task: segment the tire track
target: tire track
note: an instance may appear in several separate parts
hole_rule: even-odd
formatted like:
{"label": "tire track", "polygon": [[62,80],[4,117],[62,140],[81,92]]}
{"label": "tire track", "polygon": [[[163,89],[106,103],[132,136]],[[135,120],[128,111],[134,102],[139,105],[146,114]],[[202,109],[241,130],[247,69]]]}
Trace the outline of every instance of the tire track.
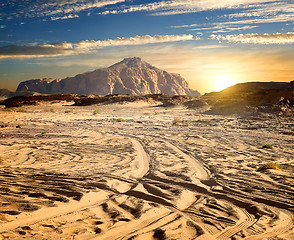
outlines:
{"label": "tire track", "polygon": [[287,211],[281,210],[279,208],[280,212],[280,219],[282,215],[282,222],[278,224],[278,228],[277,226],[276,228],[261,234],[255,236],[251,236],[244,239],[248,240],[253,240],[268,239],[272,239],[279,236],[279,235],[292,232],[294,235],[294,215]]}
{"label": "tire track", "polygon": [[141,143],[137,140],[133,138],[130,138],[130,139],[137,154],[137,160],[136,158],[137,163],[135,163],[135,167],[137,168],[135,172],[133,172],[131,177],[137,178],[141,178],[147,174],[149,170],[149,157],[145,151]]}
{"label": "tire track", "polygon": [[168,211],[169,212],[165,212],[158,214],[153,214],[152,216],[145,219],[133,220],[132,224],[128,225],[129,226],[124,226],[124,228],[118,227],[111,228],[105,233],[97,237],[91,239],[95,240],[99,240],[120,239],[124,239],[124,237],[134,233],[143,229],[149,226],[151,226],[158,223],[160,220],[175,214]]}
{"label": "tire track", "polygon": [[20,215],[18,219],[11,222],[1,223],[0,228],[0,233],[6,232],[8,231],[24,225],[30,225],[44,220],[51,219],[56,217],[65,215],[72,212],[80,210],[85,209],[92,206],[98,205],[103,202],[105,198],[110,194],[100,190],[100,192],[92,192],[85,195],[79,202],[75,201],[71,201],[70,203],[64,204],[57,207],[43,208],[32,213],[27,216],[26,214]]}
{"label": "tire track", "polygon": [[205,169],[200,162],[195,159],[191,157],[185,153],[180,149],[176,146],[165,140],[163,140],[166,145],[167,146],[183,157],[184,159],[192,165],[194,171],[193,176],[200,180],[205,180],[209,179],[209,174],[208,170]]}
{"label": "tire track", "polygon": [[225,230],[220,233],[215,239],[222,240],[228,239],[237,233],[243,230],[245,230],[250,227],[254,225],[257,221],[254,217],[254,216],[250,214],[244,209],[240,208],[241,212],[242,211],[246,218],[246,220],[231,228]]}

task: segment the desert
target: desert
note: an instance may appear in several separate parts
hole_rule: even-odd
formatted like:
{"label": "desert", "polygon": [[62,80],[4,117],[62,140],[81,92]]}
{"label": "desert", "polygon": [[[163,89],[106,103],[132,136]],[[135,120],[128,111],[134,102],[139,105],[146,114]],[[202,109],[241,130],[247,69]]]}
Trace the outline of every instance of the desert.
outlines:
{"label": "desert", "polygon": [[99,103],[78,107],[73,100],[38,101],[35,105],[24,105],[8,108],[2,106],[0,111],[1,119],[0,139],[1,147],[0,164],[1,177],[0,239],[167,239],[282,239],[289,240],[294,238],[294,185],[293,164],[294,132],[293,115],[283,115],[269,113],[216,115],[200,108],[189,108],[182,104],[165,104],[153,98],[147,98],[142,100]]}
{"label": "desert", "polygon": [[69,0],[6,0],[0,2],[0,240],[227,240],[294,240],[294,20],[294,0]]}

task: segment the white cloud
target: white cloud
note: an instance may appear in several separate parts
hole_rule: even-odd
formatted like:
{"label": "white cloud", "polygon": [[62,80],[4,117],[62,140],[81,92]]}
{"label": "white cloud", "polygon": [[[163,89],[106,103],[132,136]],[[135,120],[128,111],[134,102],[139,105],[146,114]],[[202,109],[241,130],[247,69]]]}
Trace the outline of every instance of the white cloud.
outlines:
{"label": "white cloud", "polygon": [[243,34],[235,35],[237,34],[231,35],[211,35],[211,39],[215,39],[220,41],[224,40],[225,41],[232,42],[236,42],[254,44],[293,44],[294,42],[294,32],[289,32],[287,33],[279,33],[267,34],[269,33],[261,34]]}
{"label": "white cloud", "polygon": [[290,3],[289,1],[275,1],[264,4],[257,5],[253,8],[237,13],[229,14],[224,17],[235,18],[254,17],[258,17],[267,18],[271,16],[276,16],[282,14],[280,13],[289,14],[293,14],[294,12],[294,3]]}
{"label": "white cloud", "polygon": [[[256,23],[261,23],[284,22],[289,22],[293,21],[294,15],[294,2],[287,0],[283,0],[279,1],[275,0],[269,1],[258,1],[253,1],[252,0],[250,4],[246,4],[245,5],[246,1],[235,1],[236,3],[240,3],[240,5],[232,6],[228,6],[223,9],[234,8],[237,12],[229,14],[225,14],[221,16],[217,16],[217,19],[230,19],[230,21],[222,21],[218,24],[242,24],[242,22],[246,22],[243,24]],[[188,25],[173,26],[173,28],[188,27],[195,27],[195,24]],[[223,3],[218,6],[226,5],[230,1],[219,1]],[[216,9],[212,5],[210,10]],[[208,0],[207,3],[211,1]]]}
{"label": "white cloud", "polygon": [[[7,1],[0,6],[4,9],[0,14],[0,18],[6,18],[7,20],[15,18],[20,18],[27,17],[25,18],[44,17],[51,17],[51,20],[67,19],[69,18],[76,17],[76,14],[82,11],[90,11],[93,9],[99,8],[125,2],[127,0],[93,0],[89,1],[85,0],[51,0],[47,1],[43,0],[36,1],[28,0],[24,1],[18,0],[13,0],[11,1]],[[11,5],[15,6],[15,10],[11,9]]]}
{"label": "white cloud", "polygon": [[203,27],[192,29],[189,30],[192,31],[212,31],[212,33],[229,32],[236,31],[247,30],[252,29],[258,27],[253,25],[238,26],[221,24],[216,24],[216,26],[207,27]]}
{"label": "white cloud", "polygon": [[[71,13],[76,13],[85,10],[87,10],[95,8],[100,8],[109,5],[117,4],[118,3],[125,2],[125,0],[96,0],[92,2],[80,0],[72,1],[54,1],[51,3],[42,5],[44,6],[42,7],[46,9],[52,7],[56,7],[56,13],[62,12],[66,14]],[[45,16],[46,15],[51,15],[52,13],[50,10],[46,12]]]}
{"label": "white cloud", "polygon": [[82,53],[87,53],[95,51],[95,50],[113,46],[141,45],[156,43],[162,43],[182,41],[191,40],[198,40],[201,38],[190,35],[161,35],[149,36],[149,35],[126,38],[107,39],[102,41],[89,40],[81,41],[74,43],[65,42],[59,43],[50,43],[52,44],[44,43],[40,44],[20,45],[14,45],[0,46],[0,58],[27,58],[38,57],[55,56],[70,55]]}
{"label": "white cloud", "polygon": [[221,23],[219,23],[224,25],[228,24],[232,25],[255,24],[266,23],[270,23],[289,22],[293,22],[294,20],[294,12],[291,14],[279,14],[271,16],[265,16],[258,18],[248,19],[244,19],[237,21],[238,20],[226,22]]}
{"label": "white cloud", "polygon": [[115,9],[102,12],[100,14],[104,15],[109,14],[119,14],[140,11],[151,11],[155,12],[151,15],[171,15],[203,11],[210,10],[229,8],[245,8],[254,5],[262,3],[269,3],[274,1],[272,0],[223,0],[180,0],[174,1],[176,0],[172,0],[168,1],[161,1],[153,3],[136,5],[129,6],[122,9]]}
{"label": "white cloud", "polygon": [[60,17],[51,17],[51,21],[52,19],[53,21],[63,19],[63,20],[66,19],[76,18],[80,17],[76,14],[69,14],[71,15],[67,15]]}
{"label": "white cloud", "polygon": [[[171,28],[186,28],[190,31],[209,31],[212,33],[218,33],[249,30],[258,27],[262,24],[281,23],[285,23],[294,22],[294,2],[289,0],[284,0],[276,1],[278,0],[260,1],[218,1],[208,0],[206,1],[191,1],[184,7],[179,6],[178,8],[163,8],[157,11],[152,12],[153,15],[166,15],[199,11],[204,10],[215,10],[221,8],[225,10],[233,9],[230,14],[216,15],[210,15],[209,19],[204,23],[200,23],[194,22],[194,23],[175,26],[171,26]],[[292,31],[289,28],[288,31]]]}
{"label": "white cloud", "polygon": [[88,49],[106,47],[111,46],[132,45],[138,45],[154,43],[171,42],[179,41],[192,40],[198,40],[200,39],[190,34],[188,35],[157,35],[153,36],[153,37],[148,35],[142,36],[137,36],[129,38],[123,38],[109,39],[101,41],[82,41],[75,43],[75,46],[80,49]]}
{"label": "white cloud", "polygon": [[262,24],[281,23],[286,23],[294,22],[294,3],[290,3],[289,1],[270,1],[272,2],[261,4],[252,4],[243,9],[236,9],[236,13],[226,15],[218,16],[217,15],[210,18],[206,23],[198,24],[193,23],[189,24],[176,26],[172,26],[172,28],[186,28],[191,31],[209,31],[213,33],[231,32],[234,31],[247,30],[258,27]]}
{"label": "white cloud", "polygon": [[73,49],[73,44],[68,42],[64,42],[60,43],[51,43],[53,44],[43,43],[35,46],[38,46],[36,47],[48,48],[63,49]]}
{"label": "white cloud", "polygon": [[201,26],[198,24],[185,24],[187,25],[183,25],[171,26],[171,28],[188,28]]}

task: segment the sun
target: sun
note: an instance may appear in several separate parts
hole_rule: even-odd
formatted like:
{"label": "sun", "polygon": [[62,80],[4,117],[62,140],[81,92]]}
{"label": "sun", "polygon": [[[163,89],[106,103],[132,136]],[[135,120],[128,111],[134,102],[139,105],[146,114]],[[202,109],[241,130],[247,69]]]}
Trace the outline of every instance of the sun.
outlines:
{"label": "sun", "polygon": [[214,85],[215,85],[214,87],[215,91],[221,91],[228,87],[235,85],[236,83],[232,78],[231,76],[227,75],[217,75],[215,78]]}

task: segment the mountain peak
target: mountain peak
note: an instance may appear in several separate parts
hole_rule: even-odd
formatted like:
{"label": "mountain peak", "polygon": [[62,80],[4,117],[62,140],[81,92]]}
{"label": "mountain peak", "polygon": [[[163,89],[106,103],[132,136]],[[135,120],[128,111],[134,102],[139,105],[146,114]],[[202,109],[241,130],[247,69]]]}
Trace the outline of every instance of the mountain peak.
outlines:
{"label": "mountain peak", "polygon": [[151,65],[143,60],[139,57],[131,57],[129,58],[124,58],[122,61],[115,64],[110,67],[111,68],[118,68],[122,67],[122,68],[126,67],[131,68],[137,68],[148,67],[152,67]]}
{"label": "mountain peak", "polygon": [[121,61],[124,62],[142,62],[143,60],[139,57],[128,57],[130,58],[125,58]]}

